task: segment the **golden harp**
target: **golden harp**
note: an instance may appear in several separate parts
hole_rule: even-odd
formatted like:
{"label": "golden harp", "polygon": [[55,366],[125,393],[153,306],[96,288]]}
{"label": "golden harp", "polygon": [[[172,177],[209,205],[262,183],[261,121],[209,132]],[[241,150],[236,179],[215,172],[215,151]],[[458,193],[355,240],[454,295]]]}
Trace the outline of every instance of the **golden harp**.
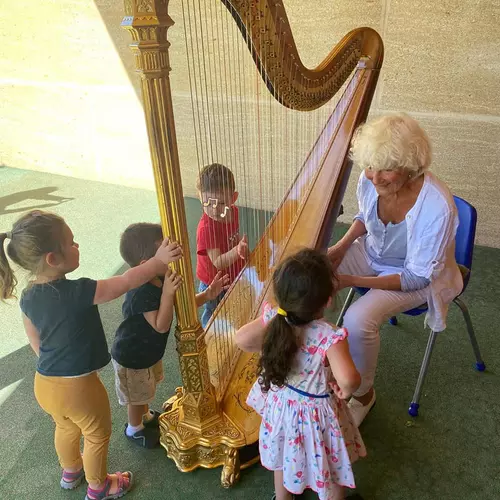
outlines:
{"label": "golden harp", "polygon": [[247,208],[247,226],[252,227],[253,241],[250,259],[217,308],[205,331],[201,328],[195,303],[195,285],[191,264],[170,78],[170,58],[167,31],[174,24],[168,12],[168,0],[125,0],[125,17],[122,24],[133,36],[132,49],[141,84],[158,200],[164,233],[183,244],[185,257],[175,268],[185,278],[176,298],[177,327],[175,335],[183,385],[165,405],[161,419],[161,443],[181,471],[222,466],[222,484],[229,487],[238,477],[240,468],[252,462],[242,451],[258,442],[260,418],[245,405],[245,398],[256,377],[257,356],[240,352],[232,341],[235,330],[258,315],[263,301],[270,296],[269,281],[276,263],[300,247],[325,247],[338,214],[351,167],[348,157],[349,145],[355,128],[366,119],[383,59],[383,44],[378,34],[370,28],[359,28],[348,33],[316,68],[308,69],[302,64],[283,4],[275,0],[182,0],[186,53],[191,105],[186,107],[185,114],[192,114],[198,168],[209,161],[229,163],[243,192],[239,205]]}

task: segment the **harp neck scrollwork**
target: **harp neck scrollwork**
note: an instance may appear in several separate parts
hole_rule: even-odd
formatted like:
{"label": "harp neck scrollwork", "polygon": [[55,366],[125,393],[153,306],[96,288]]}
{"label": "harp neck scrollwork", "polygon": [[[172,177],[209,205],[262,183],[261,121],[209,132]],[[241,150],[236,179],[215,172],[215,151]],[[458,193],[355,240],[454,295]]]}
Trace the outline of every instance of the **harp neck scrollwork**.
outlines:
{"label": "harp neck scrollwork", "polygon": [[[122,25],[132,36],[131,46],[137,72],[140,76],[143,101],[157,195],[163,231],[182,245],[185,257],[173,266],[183,277],[183,282],[176,295],[176,309],[177,325],[175,335],[183,386],[166,404],[165,411],[160,418],[161,443],[180,470],[189,471],[201,466],[211,468],[224,465],[222,477],[223,486],[230,486],[238,477],[239,466],[238,449],[255,441],[258,434],[253,419],[249,427],[247,414],[239,421],[225,411],[231,397],[230,386],[223,400],[218,396],[210,375],[205,333],[199,324],[194,290],[195,286],[191,263],[174,116],[169,75],[170,69],[167,34],[169,28],[174,24],[168,12],[168,0],[125,0],[125,15]],[[365,68],[355,82],[352,107],[341,116],[346,116],[325,155],[332,166],[346,170],[348,143],[356,125],[366,117],[383,58],[383,44],[378,34],[370,28],[359,28],[348,33],[316,68],[308,69],[301,62],[284,7],[278,0],[221,0],[234,18],[245,40],[260,74],[272,95],[285,107],[301,111],[315,110],[330,100],[357,66]],[[308,221],[316,220],[316,205],[326,214],[331,199],[320,200],[320,188],[311,198],[315,204],[302,214],[303,234],[318,234],[307,226]],[[336,197],[342,190],[331,168],[323,168],[317,185],[334,185],[327,196]],[[247,374],[247,383],[254,371],[256,357],[239,359],[246,368],[239,368],[239,374]],[[235,300],[232,308],[243,310]],[[308,239],[307,245],[314,246],[314,242]],[[233,292],[239,285],[235,282]]]}
{"label": "harp neck scrollwork", "polygon": [[346,34],[317,67],[312,69],[307,69],[301,61],[284,7],[280,0],[251,1],[247,0],[221,0],[230,12],[247,42],[248,47],[263,79],[272,95],[283,105],[294,110],[308,111],[316,109],[327,103],[338,91],[355,68],[360,59],[364,59],[365,67],[372,69],[380,69],[383,59],[383,43],[378,33],[370,28],[358,28]]}

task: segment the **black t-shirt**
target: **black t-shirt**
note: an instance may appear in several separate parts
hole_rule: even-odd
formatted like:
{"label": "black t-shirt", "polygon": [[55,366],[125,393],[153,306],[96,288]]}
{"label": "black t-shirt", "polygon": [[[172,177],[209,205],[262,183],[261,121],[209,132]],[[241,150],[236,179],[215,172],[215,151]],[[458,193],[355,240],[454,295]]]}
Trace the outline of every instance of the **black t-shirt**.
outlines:
{"label": "black t-shirt", "polygon": [[110,362],[110,356],[97,305],[93,305],[97,282],[87,278],[74,280],[62,279],[42,284],[34,284],[23,291],[20,303],[22,311],[31,321],[40,334],[40,354],[37,367],[37,372],[47,376],[78,376],[100,369]]}
{"label": "black t-shirt", "polygon": [[159,310],[161,301],[162,289],[150,283],[147,283],[127,293],[122,307],[124,319],[116,333],[111,352],[113,359],[121,365],[127,368],[136,369],[150,368],[163,357],[165,350],[169,333],[158,333],[148,322],[144,317],[144,313]]}

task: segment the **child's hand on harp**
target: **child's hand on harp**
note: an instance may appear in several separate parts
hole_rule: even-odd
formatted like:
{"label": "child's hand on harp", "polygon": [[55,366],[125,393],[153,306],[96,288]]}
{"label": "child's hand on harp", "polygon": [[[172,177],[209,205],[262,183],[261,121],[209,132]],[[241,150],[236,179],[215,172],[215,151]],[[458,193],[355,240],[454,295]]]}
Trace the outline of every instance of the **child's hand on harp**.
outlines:
{"label": "child's hand on harp", "polygon": [[229,275],[223,273],[219,271],[214,278],[207,289],[207,300],[213,300],[217,298],[222,292],[227,290],[230,286],[229,279]]}
{"label": "child's hand on harp", "polygon": [[168,294],[174,296],[176,292],[182,284],[182,276],[175,271],[170,269],[168,269],[165,275],[163,286],[163,291]]}
{"label": "child's hand on harp", "polygon": [[242,259],[245,260],[248,258],[249,254],[248,241],[247,236],[245,233],[238,244],[237,249],[238,256]]}

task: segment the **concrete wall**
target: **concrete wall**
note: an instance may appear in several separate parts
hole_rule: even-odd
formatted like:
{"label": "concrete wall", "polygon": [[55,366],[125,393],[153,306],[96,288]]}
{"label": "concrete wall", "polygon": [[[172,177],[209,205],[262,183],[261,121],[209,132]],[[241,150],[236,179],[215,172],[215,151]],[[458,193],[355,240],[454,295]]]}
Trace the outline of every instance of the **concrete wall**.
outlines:
{"label": "concrete wall", "polygon": [[[88,179],[153,189],[148,147],[137,80],[128,46],[130,36],[119,27],[123,12],[121,0],[55,0],[14,2],[10,0],[0,19],[0,122],[1,134],[0,163],[8,166],[45,171]],[[499,43],[500,1],[362,0],[343,1],[321,0],[284,0],[299,50],[306,65],[316,65],[343,34],[354,27],[365,25],[373,27],[381,33],[386,47],[386,59],[372,110],[373,114],[404,110],[419,119],[433,140],[434,150],[433,170],[447,182],[455,193],[469,199],[479,210],[478,243],[500,247],[500,204],[497,200],[500,157],[500,58]],[[178,23],[171,29],[174,102],[179,123],[191,115],[183,51],[181,1],[171,1],[171,15]],[[190,133],[178,130],[186,194],[193,194],[196,170]],[[355,211],[354,185],[351,181],[345,201],[348,216]]]}
{"label": "concrete wall", "polygon": [[[92,1],[65,0],[28,0],[21,2],[11,0],[3,11],[0,22],[0,63],[2,147],[0,161],[7,166],[46,171],[59,174],[140,186],[151,186],[152,180],[142,107],[98,8]],[[120,1],[114,3],[114,22],[119,25],[122,6]]]}

